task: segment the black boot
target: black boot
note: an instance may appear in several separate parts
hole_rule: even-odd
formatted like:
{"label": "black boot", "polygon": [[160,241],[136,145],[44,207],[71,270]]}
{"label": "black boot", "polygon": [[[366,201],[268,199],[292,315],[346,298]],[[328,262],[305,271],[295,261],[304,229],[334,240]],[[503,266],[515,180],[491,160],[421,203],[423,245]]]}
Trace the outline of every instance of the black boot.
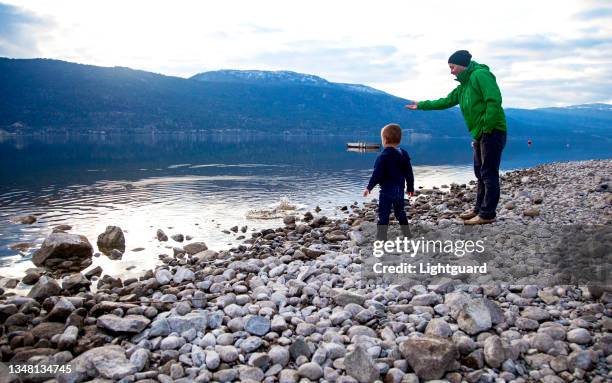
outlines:
{"label": "black boot", "polygon": [[411,238],[411,233],[409,225],[400,225],[401,231],[403,236],[407,238]]}
{"label": "black boot", "polygon": [[378,240],[387,241],[387,237],[388,225],[377,225],[377,231],[376,240]]}

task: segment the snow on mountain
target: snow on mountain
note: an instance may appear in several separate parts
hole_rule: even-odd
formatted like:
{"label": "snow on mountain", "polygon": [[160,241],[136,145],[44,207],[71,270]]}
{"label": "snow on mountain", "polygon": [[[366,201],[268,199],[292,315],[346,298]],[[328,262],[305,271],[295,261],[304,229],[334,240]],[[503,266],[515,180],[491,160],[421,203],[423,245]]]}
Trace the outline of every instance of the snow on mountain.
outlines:
{"label": "snow on mountain", "polygon": [[387,93],[377,89],[367,86],[359,84],[334,83],[335,85],[356,91],[367,93],[376,94],[387,94]]}
{"label": "snow on mountain", "polygon": [[325,86],[331,84],[326,80],[315,75],[302,74],[290,71],[273,71],[251,70],[220,70],[201,73],[190,78],[201,81],[228,82],[241,82],[282,83],[293,83],[315,85],[321,85]]}
{"label": "snow on mountain", "polygon": [[216,71],[204,72],[193,76],[191,79],[207,82],[238,82],[268,84],[290,84],[309,85],[327,87],[338,87],[354,91],[375,94],[386,94],[385,92],[360,84],[336,83],[330,82],[318,76],[290,71],[274,71],[252,70],[220,70]]}
{"label": "snow on mountain", "polygon": [[537,108],[543,110],[563,110],[561,109],[570,110],[587,110],[608,111],[612,111],[612,104],[600,103],[593,103],[591,104],[586,104],[574,105],[563,107],[555,107]]}

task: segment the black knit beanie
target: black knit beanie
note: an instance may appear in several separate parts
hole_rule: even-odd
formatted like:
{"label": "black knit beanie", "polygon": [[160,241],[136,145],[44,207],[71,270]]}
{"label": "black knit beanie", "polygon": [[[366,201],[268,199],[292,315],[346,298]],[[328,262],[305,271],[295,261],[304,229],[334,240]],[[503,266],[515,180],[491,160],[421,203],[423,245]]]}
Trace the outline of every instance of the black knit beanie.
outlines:
{"label": "black knit beanie", "polygon": [[460,65],[466,67],[469,65],[472,55],[466,50],[459,50],[454,53],[449,57],[448,62],[449,64],[453,64]]}

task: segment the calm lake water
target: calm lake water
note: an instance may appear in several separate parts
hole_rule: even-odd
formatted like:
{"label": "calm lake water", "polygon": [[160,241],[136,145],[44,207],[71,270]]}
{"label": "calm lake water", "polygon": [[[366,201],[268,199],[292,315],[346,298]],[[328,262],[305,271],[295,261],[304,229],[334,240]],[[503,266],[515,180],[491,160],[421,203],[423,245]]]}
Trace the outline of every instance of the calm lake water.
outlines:
{"label": "calm lake water", "polygon": [[[71,232],[85,235],[94,247],[98,235],[109,225],[121,226],[125,233],[127,250],[121,261],[112,261],[103,255],[94,259],[93,267],[100,264],[106,273],[113,275],[138,274],[158,263],[158,253],[172,253],[171,247],[184,245],[171,240],[159,243],[154,237],[159,227],[169,235],[181,233],[205,242],[215,251],[239,245],[238,234],[221,232],[235,225],[248,225],[247,239],[252,230],[281,225],[281,220],[247,219],[247,211],[254,209],[272,209],[285,199],[302,213],[318,205],[328,217],[343,216],[337,207],[364,200],[361,193],[367,182],[377,153],[347,152],[345,142],[358,140],[377,142],[378,137],[348,137],[332,136],[300,137],[282,136],[268,137],[167,135],[104,136],[4,138],[0,143],[0,277],[19,277],[32,266],[31,255],[56,225],[67,224],[74,228]],[[402,145],[412,156],[417,186],[429,187],[454,182],[464,183],[472,179],[470,139],[411,139]],[[527,167],[549,162],[612,157],[609,142],[595,140],[553,139],[534,143],[529,147],[525,141],[509,139],[501,165],[506,170]],[[16,225],[9,222],[10,216],[34,214],[38,221],[31,225]],[[12,243],[33,243],[33,248],[22,254],[8,248]]]}

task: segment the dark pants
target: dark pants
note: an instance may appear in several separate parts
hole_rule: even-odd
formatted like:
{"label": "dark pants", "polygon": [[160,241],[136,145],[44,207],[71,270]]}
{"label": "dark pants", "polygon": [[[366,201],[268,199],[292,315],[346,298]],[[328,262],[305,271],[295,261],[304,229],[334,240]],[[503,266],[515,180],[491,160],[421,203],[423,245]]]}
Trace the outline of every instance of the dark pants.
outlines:
{"label": "dark pants", "polygon": [[474,157],[474,172],[477,179],[477,197],[474,210],[482,219],[493,219],[496,215],[496,210],[500,196],[500,191],[499,170],[503,148],[505,147],[507,135],[505,131],[494,130],[490,133],[483,133],[479,140],[473,141]]}
{"label": "dark pants", "polygon": [[391,210],[393,207],[394,215],[400,224],[402,229],[402,233],[406,236],[409,234],[407,217],[404,208],[404,191],[403,187],[398,187],[382,190],[381,190],[379,195],[378,214],[378,224],[377,240],[387,240],[387,232]]}

